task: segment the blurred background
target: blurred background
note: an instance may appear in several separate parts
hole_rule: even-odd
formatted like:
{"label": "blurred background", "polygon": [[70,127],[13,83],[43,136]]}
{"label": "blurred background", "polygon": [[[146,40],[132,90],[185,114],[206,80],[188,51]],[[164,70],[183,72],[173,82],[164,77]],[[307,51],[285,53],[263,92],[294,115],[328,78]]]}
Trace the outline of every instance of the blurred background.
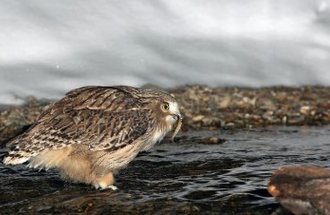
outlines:
{"label": "blurred background", "polygon": [[89,1],[73,0],[69,1],[61,0],[54,1],[34,0],[1,0],[0,8],[0,104],[19,103],[22,97],[32,95],[38,98],[56,99],[62,96],[68,90],[85,85],[117,85],[121,84],[137,86],[150,83],[164,87],[173,87],[189,84],[205,84],[211,86],[244,86],[255,87],[279,85],[295,86],[306,85],[330,85],[330,0],[251,0],[245,1],[219,0],[197,1],[185,0],[161,0],[115,1],[97,0]]}

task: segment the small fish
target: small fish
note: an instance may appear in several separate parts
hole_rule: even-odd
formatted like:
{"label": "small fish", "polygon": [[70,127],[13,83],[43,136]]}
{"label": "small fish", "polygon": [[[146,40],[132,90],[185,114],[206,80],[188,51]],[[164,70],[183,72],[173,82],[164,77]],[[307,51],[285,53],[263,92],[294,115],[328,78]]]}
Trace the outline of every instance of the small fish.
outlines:
{"label": "small fish", "polygon": [[174,142],[174,139],[177,134],[179,131],[182,125],[182,119],[180,118],[177,123],[176,127],[171,138],[171,141]]}

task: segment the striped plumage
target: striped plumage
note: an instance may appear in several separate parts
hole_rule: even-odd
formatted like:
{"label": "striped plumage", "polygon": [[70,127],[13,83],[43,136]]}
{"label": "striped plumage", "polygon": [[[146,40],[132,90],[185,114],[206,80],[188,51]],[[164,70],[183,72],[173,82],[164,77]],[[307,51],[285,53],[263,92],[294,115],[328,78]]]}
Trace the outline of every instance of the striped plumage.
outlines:
{"label": "striped plumage", "polygon": [[75,181],[94,185],[97,189],[111,187],[114,182],[113,174],[133,160],[140,151],[147,150],[164,137],[176,124],[180,125],[181,116],[175,99],[168,93],[156,90],[135,88],[126,86],[103,87],[97,86],[88,86],[70,91],[64,98],[50,106],[46,111],[42,113],[35,124],[26,132],[9,142],[8,147],[12,149],[4,160],[4,164],[18,164],[29,161],[29,166],[35,168],[57,168],[65,178]]}

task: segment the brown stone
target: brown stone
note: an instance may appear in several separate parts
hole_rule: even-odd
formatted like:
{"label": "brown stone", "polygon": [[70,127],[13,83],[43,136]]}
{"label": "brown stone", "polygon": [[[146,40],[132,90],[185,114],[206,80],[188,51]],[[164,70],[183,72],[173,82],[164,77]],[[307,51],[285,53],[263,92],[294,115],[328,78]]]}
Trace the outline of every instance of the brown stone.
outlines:
{"label": "brown stone", "polygon": [[326,215],[330,214],[330,170],[318,167],[308,166],[285,166],[287,167],[282,167],[275,171],[272,176],[268,185],[268,192],[278,200],[282,205],[293,213],[298,215],[307,214],[313,215],[315,214]]}

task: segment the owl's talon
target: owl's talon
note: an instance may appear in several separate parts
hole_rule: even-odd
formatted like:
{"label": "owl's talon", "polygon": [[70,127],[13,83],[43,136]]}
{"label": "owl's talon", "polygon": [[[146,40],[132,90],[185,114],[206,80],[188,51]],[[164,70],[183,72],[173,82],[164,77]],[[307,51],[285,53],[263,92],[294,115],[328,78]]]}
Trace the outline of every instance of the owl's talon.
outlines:
{"label": "owl's talon", "polygon": [[110,189],[114,191],[119,189],[117,187],[113,185],[110,185],[106,188],[104,189]]}

